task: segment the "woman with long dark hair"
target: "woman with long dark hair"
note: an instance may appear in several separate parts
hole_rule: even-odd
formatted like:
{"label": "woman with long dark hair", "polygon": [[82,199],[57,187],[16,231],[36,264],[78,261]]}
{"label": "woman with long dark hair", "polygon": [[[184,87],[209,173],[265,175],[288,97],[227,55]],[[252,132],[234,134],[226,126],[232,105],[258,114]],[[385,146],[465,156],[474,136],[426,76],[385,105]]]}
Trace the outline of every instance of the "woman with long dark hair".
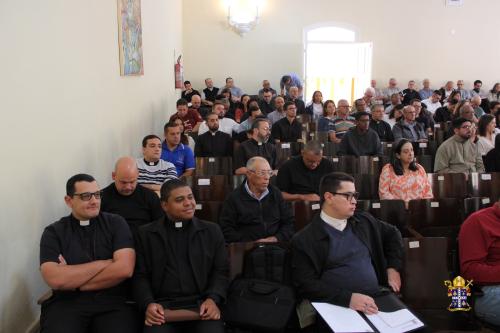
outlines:
{"label": "woman with long dark hair", "polygon": [[500,83],[497,82],[490,91],[487,98],[490,102],[495,101],[500,101]]}
{"label": "woman with long dark hair", "polygon": [[317,131],[320,132],[328,132],[329,141],[334,142],[340,142],[340,140],[336,138],[335,131],[336,106],[333,100],[326,100],[323,105],[323,113],[318,120],[318,124]]}
{"label": "woman with long dark hair", "polygon": [[385,165],[381,172],[379,182],[379,195],[380,199],[397,199],[407,201],[415,199],[424,199],[433,197],[432,189],[424,168],[415,161],[414,156],[414,152],[412,142],[406,139],[401,139],[394,147],[394,153],[391,162]]}
{"label": "woman with long dark hair", "polygon": [[307,104],[306,109],[306,113],[307,113],[313,116],[313,119],[317,119],[323,115],[323,96],[321,92],[322,91],[315,91],[312,96],[312,100]]}
{"label": "woman with long dark hair", "polygon": [[494,116],[489,114],[485,114],[479,119],[478,128],[478,140],[476,144],[481,155],[482,156],[486,155],[489,151],[495,147],[495,138],[497,134],[498,129],[496,127],[496,120]]}

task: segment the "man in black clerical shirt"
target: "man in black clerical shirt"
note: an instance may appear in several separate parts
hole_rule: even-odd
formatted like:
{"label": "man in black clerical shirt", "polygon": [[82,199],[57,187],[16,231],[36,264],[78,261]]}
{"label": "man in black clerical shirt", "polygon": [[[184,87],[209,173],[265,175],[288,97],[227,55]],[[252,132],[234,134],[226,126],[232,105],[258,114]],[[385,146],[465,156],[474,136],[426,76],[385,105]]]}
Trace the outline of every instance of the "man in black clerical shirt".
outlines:
{"label": "man in black clerical shirt", "polygon": [[383,120],[384,113],[384,109],[383,105],[376,104],[371,107],[371,119],[369,124],[370,128],[378,134],[380,141],[385,142],[393,142],[394,138],[390,124],[389,124]]}
{"label": "man in black clerical shirt", "polygon": [[262,98],[259,102],[259,106],[263,114],[267,116],[270,113],[274,111],[274,106],[272,102],[273,94],[271,90],[266,88],[264,88],[262,96]]}
{"label": "man in black clerical shirt", "polygon": [[350,129],[342,138],[339,148],[338,154],[340,155],[367,156],[383,155],[383,152],[381,142],[377,133],[369,127],[370,115],[365,112],[358,112],[354,114],[356,126]]}
{"label": "man in black clerical shirt", "polygon": [[290,203],[285,202],[279,189],[269,184],[273,171],[266,159],[257,156],[251,158],[247,163],[246,181],[231,193],[229,194],[224,203],[219,221],[227,243],[250,241],[267,242],[288,241],[291,237],[293,233],[294,220],[291,208]]}
{"label": "man in black clerical shirt", "polygon": [[[223,303],[226,295],[228,266],[224,240],[221,230],[217,224],[200,220],[194,217],[196,203],[191,190],[182,180],[174,179],[163,184],[161,190],[161,201],[165,216],[154,222],[140,228],[137,249],[137,263],[133,281],[134,296],[141,311],[145,312],[145,333],[159,332],[183,332],[188,333],[197,332],[201,333],[224,332],[224,326],[220,318],[219,305]],[[195,308],[200,320],[170,322],[165,310],[176,308]]]}
{"label": "man in black clerical shirt", "polygon": [[209,106],[213,106],[213,102],[214,103],[219,92],[219,88],[215,87],[214,88],[213,81],[211,78],[206,78],[205,81],[206,88],[204,89],[203,90],[203,96],[202,103],[205,105]]}
{"label": "man in black clerical shirt", "polygon": [[255,156],[260,156],[265,158],[269,162],[270,166],[274,169],[276,165],[276,149],[274,145],[268,142],[270,135],[270,127],[269,120],[264,118],[257,118],[253,123],[251,129],[251,138],[242,143],[234,153],[234,166],[236,175],[243,175],[247,173],[246,164],[249,159]]}
{"label": "man in black clerical shirt", "polygon": [[219,130],[219,117],[217,113],[213,112],[207,115],[206,122],[209,131],[197,137],[195,148],[195,156],[200,157],[213,157],[232,156],[233,148],[232,150],[233,145],[230,135]]}
{"label": "man in black clerical shirt", "polygon": [[320,142],[316,141],[309,141],[304,147],[300,156],[293,157],[283,164],[279,170],[277,177],[277,187],[282,191],[283,199],[293,201],[298,200],[315,201],[319,201],[319,186],[321,178],[325,175],[334,171],[333,161],[323,158],[323,149]]}
{"label": "man in black clerical shirt", "polygon": [[284,106],[286,117],[277,121],[272,127],[272,137],[276,143],[281,142],[300,142],[302,133],[302,126],[296,117],[297,113],[297,108],[294,102],[287,101]]}
{"label": "man in black clerical shirt", "polygon": [[100,212],[101,191],[94,178],[86,174],[78,174],[67,180],[65,201],[72,213],[45,228],[40,243],[40,270],[43,278],[53,291],[52,296],[41,305],[40,325],[42,333],[88,332],[101,333],[118,332],[135,333],[139,330],[139,322],[135,307],[126,304],[127,296],[127,289],[124,283],[133,273],[135,262],[135,254],[132,236],[125,220],[118,215]]}
{"label": "man in black clerical shirt", "polygon": [[120,215],[127,221],[135,237],[138,227],[151,222],[163,216],[163,213],[158,196],[155,192],[142,186],[137,186],[137,182],[139,173],[137,168],[136,161],[131,157],[122,157],[116,162],[114,171],[112,174],[113,182],[103,190],[102,203],[101,207],[103,211]]}
{"label": "man in black clerical shirt", "polygon": [[396,227],[376,219],[368,213],[355,210],[358,196],[354,183],[354,178],[348,174],[334,172],[323,177],[320,186],[321,212],[313,218],[312,222],[294,236],[291,243],[292,261],[292,278],[300,298],[307,299],[312,302],[326,302],[371,314],[377,313],[378,309],[373,297],[380,292],[380,286],[390,287],[396,292],[400,291],[401,281],[399,271],[402,267],[403,245],[401,236]]}

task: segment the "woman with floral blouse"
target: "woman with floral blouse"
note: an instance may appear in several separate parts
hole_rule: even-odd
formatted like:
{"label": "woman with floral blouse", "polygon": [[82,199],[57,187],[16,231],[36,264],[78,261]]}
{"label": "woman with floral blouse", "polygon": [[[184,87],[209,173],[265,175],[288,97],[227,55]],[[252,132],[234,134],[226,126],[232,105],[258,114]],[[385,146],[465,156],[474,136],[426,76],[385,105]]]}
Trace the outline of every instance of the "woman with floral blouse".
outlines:
{"label": "woman with floral blouse", "polygon": [[394,156],[391,163],[386,164],[381,171],[379,182],[379,195],[380,199],[396,199],[403,200],[407,202],[414,199],[425,199],[433,197],[431,185],[427,177],[427,174],[422,166],[415,162],[414,157],[414,153],[412,144],[409,140],[401,139],[394,148]]}

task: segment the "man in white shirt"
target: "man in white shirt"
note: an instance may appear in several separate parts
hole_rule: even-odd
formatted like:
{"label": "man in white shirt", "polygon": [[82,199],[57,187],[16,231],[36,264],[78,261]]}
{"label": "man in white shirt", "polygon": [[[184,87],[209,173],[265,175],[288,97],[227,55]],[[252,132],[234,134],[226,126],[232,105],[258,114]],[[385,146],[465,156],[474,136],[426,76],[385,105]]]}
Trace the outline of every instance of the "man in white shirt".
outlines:
{"label": "man in white shirt", "polygon": [[[223,103],[219,101],[215,101],[212,108],[212,112],[216,113],[219,117],[219,131],[226,133],[232,136],[233,130],[238,127],[238,123],[232,119],[224,117],[225,113],[225,108]],[[209,131],[209,129],[205,120],[200,126],[198,131],[198,135],[201,135]]]}
{"label": "man in white shirt", "polygon": [[443,106],[440,102],[441,96],[441,91],[439,90],[435,90],[431,96],[430,98],[422,100],[422,104],[425,104],[427,110],[433,114],[434,114],[437,109]]}

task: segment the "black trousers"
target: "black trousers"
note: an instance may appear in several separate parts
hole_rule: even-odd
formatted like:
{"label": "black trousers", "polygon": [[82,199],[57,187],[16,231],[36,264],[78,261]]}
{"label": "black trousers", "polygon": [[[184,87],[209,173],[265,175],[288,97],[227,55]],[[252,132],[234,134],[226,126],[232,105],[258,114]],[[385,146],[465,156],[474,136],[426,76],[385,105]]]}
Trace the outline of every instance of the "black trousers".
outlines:
{"label": "black trousers", "polygon": [[95,295],[83,295],[85,294],[74,297],[61,299],[62,298],[53,297],[42,304],[41,315],[40,319],[41,333],[111,333],[115,332],[126,333],[136,333],[140,332],[141,327],[139,314],[134,306],[129,305],[115,299],[111,299]]}
{"label": "black trousers", "polygon": [[150,327],[145,325],[143,333],[224,333],[224,323],[220,320],[207,320],[205,321],[201,320],[199,321],[189,321],[183,322],[167,323],[163,325],[159,326],[155,325]]}

